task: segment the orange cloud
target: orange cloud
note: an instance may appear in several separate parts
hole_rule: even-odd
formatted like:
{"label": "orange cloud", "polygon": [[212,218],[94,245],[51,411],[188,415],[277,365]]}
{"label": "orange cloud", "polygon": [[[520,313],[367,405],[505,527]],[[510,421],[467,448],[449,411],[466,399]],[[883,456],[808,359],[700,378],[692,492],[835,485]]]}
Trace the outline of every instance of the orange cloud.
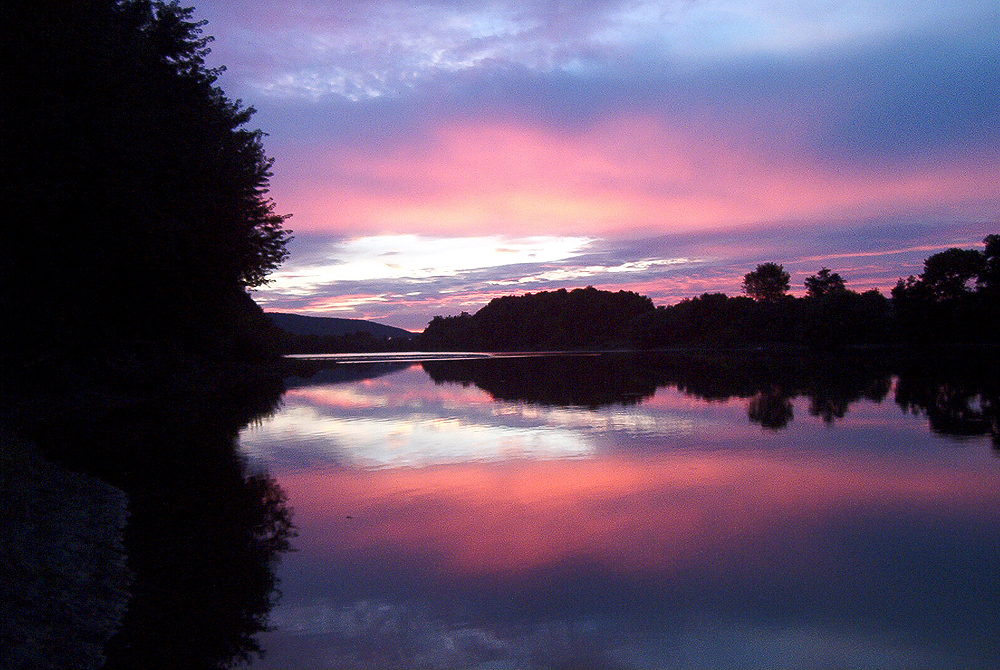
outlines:
{"label": "orange cloud", "polygon": [[378,153],[344,149],[316,157],[316,177],[282,190],[281,202],[296,213],[297,226],[358,234],[392,231],[443,234],[494,232],[508,234],[607,234],[626,230],[671,231],[698,230],[789,220],[808,220],[971,205],[997,190],[1000,166],[983,156],[957,156],[931,165],[847,166],[766,146],[761,138],[725,136],[713,127],[678,126],[647,117],[620,116],[584,129],[561,130],[524,123],[454,123],[438,128],[428,137]]}

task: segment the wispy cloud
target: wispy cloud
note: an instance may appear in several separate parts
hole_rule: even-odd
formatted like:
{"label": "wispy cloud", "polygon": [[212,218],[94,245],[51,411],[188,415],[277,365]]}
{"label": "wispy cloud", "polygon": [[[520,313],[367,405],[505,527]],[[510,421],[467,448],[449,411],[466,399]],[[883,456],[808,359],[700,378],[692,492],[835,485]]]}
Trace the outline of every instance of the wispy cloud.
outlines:
{"label": "wispy cloud", "polygon": [[337,3],[303,0],[264,4],[254,2],[209,0],[201,4],[202,11],[223,28],[223,54],[241,63],[245,76],[259,91],[282,96],[339,96],[355,101],[404,93],[436,75],[478,68],[513,66],[543,72],[559,71],[581,74],[614,69],[627,62],[713,62],[771,54],[786,55],[853,47],[908,34],[960,28],[991,13],[989,2],[919,0],[866,3],[753,2],[749,0],[581,0],[574,2],[493,0],[413,3],[402,0],[343,0]]}
{"label": "wispy cloud", "polygon": [[565,237],[541,236],[522,238],[509,238],[500,236],[435,238],[410,234],[363,237],[326,243],[325,253],[314,251],[307,263],[299,264],[293,258],[285,267],[274,274],[270,287],[273,292],[304,290],[309,292],[319,286],[345,282],[363,282],[377,280],[405,280],[418,285],[431,280],[456,276],[465,272],[524,263],[543,263],[563,260],[579,254],[595,240],[587,237]]}
{"label": "wispy cloud", "polygon": [[399,0],[292,0],[266,4],[244,0],[202,0],[197,9],[216,38],[212,63],[229,66],[221,81],[227,91],[254,104],[275,166],[271,194],[297,234],[291,258],[257,298],[272,308],[380,319],[421,329],[431,315],[473,311],[495,295],[581,285],[639,290],[663,305],[705,291],[737,292],[742,274],[766,259],[786,263],[796,284],[817,265],[835,266],[857,288],[886,287],[918,268],[933,250],[973,244],[1000,225],[1000,12],[989,0],[890,0],[881,3],[726,0],[432,0],[416,4]]}

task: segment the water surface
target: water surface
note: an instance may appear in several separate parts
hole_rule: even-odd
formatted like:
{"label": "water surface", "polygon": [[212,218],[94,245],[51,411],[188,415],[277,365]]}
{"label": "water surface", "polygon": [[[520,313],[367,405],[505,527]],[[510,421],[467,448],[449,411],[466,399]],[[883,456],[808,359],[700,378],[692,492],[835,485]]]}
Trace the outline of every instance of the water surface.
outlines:
{"label": "water surface", "polygon": [[268,653],[259,668],[854,667],[991,667],[1000,661],[997,562],[1000,465],[996,449],[996,389],[973,378],[901,372],[870,362],[786,366],[749,361],[678,361],[664,357],[594,356],[345,364],[289,383],[280,412],[243,430],[240,444],[253,463],[264,465],[288,495],[300,534],[279,568],[282,598],[270,617],[275,630],[260,638]]}

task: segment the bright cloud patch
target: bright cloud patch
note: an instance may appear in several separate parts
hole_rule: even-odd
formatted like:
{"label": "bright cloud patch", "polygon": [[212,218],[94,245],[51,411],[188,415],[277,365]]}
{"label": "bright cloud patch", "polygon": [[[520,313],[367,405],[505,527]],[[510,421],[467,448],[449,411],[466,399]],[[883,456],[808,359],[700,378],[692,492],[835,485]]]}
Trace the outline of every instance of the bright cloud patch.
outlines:
{"label": "bright cloud patch", "polygon": [[451,238],[434,238],[415,235],[395,235],[357,238],[330,244],[324,256],[299,266],[292,260],[280,271],[274,274],[272,283],[267,290],[270,295],[311,295],[321,288],[344,282],[365,282],[389,280],[400,280],[416,285],[477,270],[529,263],[536,264],[565,260],[583,252],[594,240],[587,237],[566,237],[544,236],[524,238],[507,238],[499,236]]}
{"label": "bright cloud patch", "polygon": [[637,261],[628,261],[614,266],[598,265],[576,266],[572,265],[530,274],[512,279],[493,280],[489,283],[501,286],[512,286],[544,282],[576,282],[597,279],[603,281],[608,279],[607,275],[617,275],[646,273],[664,268],[700,262],[685,258],[673,258],[671,259],[648,259]]}

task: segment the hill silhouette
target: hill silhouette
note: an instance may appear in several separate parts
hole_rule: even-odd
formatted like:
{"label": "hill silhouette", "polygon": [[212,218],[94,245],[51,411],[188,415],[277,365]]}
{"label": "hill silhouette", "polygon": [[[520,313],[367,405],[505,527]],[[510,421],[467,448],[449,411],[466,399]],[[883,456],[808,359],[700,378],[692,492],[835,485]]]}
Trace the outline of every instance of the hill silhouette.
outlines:
{"label": "hill silhouette", "polygon": [[328,317],[318,317],[281,313],[266,313],[276,331],[275,336],[281,353],[290,354],[338,353],[347,352],[373,352],[412,349],[418,334],[395,327],[364,320]]}
{"label": "hill silhouette", "polygon": [[416,335],[410,331],[366,320],[329,317],[320,317],[274,312],[264,312],[275,326],[293,335],[314,336],[342,336],[357,333],[369,333],[377,338],[411,338]]}

